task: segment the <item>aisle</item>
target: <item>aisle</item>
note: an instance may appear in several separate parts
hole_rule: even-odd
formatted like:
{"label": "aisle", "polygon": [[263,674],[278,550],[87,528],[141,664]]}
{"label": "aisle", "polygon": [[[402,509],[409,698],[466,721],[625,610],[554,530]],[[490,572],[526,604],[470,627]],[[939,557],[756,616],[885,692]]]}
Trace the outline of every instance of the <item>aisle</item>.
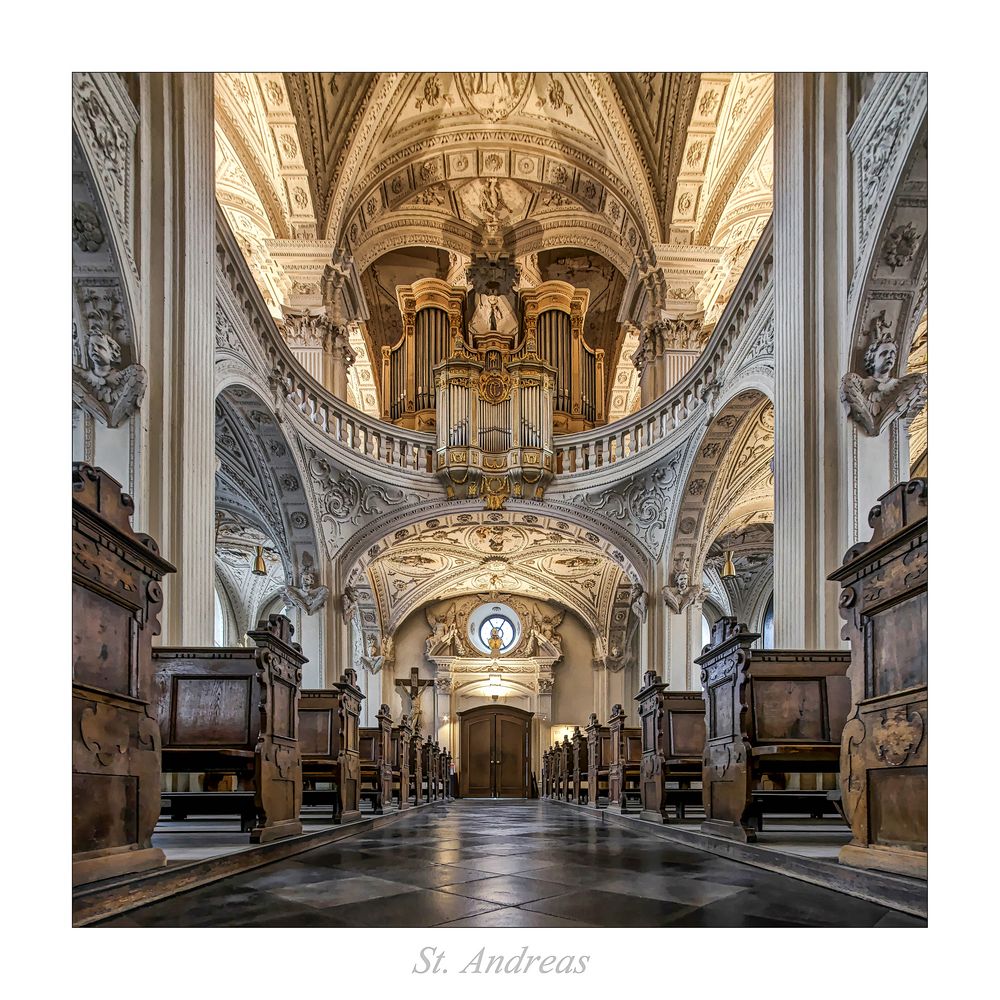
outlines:
{"label": "aisle", "polygon": [[570,809],[552,803],[520,800],[461,800],[422,810],[388,827],[206,886],[104,922],[101,926],[345,926],[454,927],[819,926],[926,926],[922,921],[855,898],[609,824],[600,824]]}

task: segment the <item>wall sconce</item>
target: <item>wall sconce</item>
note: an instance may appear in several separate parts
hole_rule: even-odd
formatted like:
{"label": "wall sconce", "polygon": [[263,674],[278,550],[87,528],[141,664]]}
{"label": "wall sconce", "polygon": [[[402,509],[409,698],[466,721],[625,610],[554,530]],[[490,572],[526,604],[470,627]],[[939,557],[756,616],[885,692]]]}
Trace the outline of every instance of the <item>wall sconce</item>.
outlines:
{"label": "wall sconce", "polygon": [[448,723],[450,716],[446,714],[442,716],[442,722],[444,723]]}
{"label": "wall sconce", "polygon": [[263,546],[257,544],[256,549],[256,554],[252,569],[252,575],[267,576],[267,568],[263,556]]}
{"label": "wall sconce", "polygon": [[724,553],[724,564],[721,573],[721,578],[726,579],[735,578],[737,574],[733,561],[733,552],[729,550]]}

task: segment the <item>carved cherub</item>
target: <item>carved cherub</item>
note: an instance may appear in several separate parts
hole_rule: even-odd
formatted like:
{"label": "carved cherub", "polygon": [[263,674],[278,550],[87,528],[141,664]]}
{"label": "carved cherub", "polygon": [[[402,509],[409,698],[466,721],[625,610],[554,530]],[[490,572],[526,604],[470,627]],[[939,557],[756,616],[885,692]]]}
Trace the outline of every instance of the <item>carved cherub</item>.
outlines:
{"label": "carved cherub", "polygon": [[897,377],[898,348],[890,333],[891,322],[886,319],[884,309],[870,323],[870,343],[864,354],[863,365],[867,376],[850,371],[844,376],[841,386],[841,400],[846,405],[849,415],[871,436],[877,436],[885,424],[896,418],[908,420],[918,415],[927,401],[927,381],[924,373],[913,373]]}
{"label": "carved cherub", "polygon": [[299,608],[308,615],[312,615],[324,605],[330,592],[327,587],[319,585],[319,579],[307,553],[303,558],[303,568],[300,575],[300,583],[298,587],[292,586],[286,587],[282,592],[284,599],[289,606],[294,606]]}
{"label": "carved cherub", "polygon": [[117,427],[135,411],[144,393],[147,382],[146,372],[140,365],[134,364],[118,369],[122,359],[121,347],[109,334],[96,327],[91,329],[85,344],[84,365],[74,365],[74,400],[79,403],[86,394],[102,405],[101,409],[109,427]]}

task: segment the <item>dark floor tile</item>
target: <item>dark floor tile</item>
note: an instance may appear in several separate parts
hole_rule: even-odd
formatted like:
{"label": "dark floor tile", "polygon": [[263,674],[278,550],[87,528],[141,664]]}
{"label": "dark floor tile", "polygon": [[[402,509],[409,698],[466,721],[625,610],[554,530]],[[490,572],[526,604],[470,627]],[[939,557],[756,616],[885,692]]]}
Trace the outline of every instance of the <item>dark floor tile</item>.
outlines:
{"label": "dark floor tile", "polygon": [[442,887],[442,891],[493,902],[507,906],[512,906],[538,899],[564,894],[569,890],[567,885],[507,875],[484,878]]}
{"label": "dark floor tile", "polygon": [[328,918],[339,926],[354,927],[429,927],[482,913],[497,908],[495,904],[429,889],[419,889],[405,894],[335,907],[325,911]]}
{"label": "dark floor tile", "polygon": [[887,911],[885,916],[882,917],[874,926],[878,928],[886,927],[903,928],[924,928],[928,927],[927,920],[914,916],[896,911]]}
{"label": "dark floor tile", "polygon": [[600,927],[648,927],[665,926],[678,916],[693,908],[674,902],[639,898],[598,890],[581,890],[559,896],[523,904],[523,909],[581,921]]}
{"label": "dark floor tile", "polygon": [[474,916],[438,925],[442,927],[486,927],[537,928],[551,928],[586,927],[590,925],[577,921],[515,907],[505,907]]}
{"label": "dark floor tile", "polygon": [[542,868],[550,867],[549,862],[542,859],[535,859],[528,857],[523,857],[488,855],[483,857],[466,859],[450,863],[455,867],[459,867],[477,871],[499,874],[514,874]]}

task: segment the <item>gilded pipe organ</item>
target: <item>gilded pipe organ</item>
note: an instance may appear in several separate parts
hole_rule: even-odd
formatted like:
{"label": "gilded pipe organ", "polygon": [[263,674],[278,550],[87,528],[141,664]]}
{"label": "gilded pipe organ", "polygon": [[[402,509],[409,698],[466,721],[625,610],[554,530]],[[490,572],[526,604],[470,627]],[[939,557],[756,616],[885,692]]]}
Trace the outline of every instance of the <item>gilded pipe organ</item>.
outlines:
{"label": "gilded pipe organ", "polygon": [[437,278],[425,278],[395,289],[404,327],[399,341],[382,349],[383,417],[397,425],[436,432],[436,467],[452,497],[483,497],[490,508],[499,508],[508,496],[540,499],[554,472],[553,433],[588,429],[605,421],[604,351],[589,347],[583,333],[590,291],[556,280],[515,291],[520,272],[510,261],[480,259],[467,268],[468,287],[457,287]]}

